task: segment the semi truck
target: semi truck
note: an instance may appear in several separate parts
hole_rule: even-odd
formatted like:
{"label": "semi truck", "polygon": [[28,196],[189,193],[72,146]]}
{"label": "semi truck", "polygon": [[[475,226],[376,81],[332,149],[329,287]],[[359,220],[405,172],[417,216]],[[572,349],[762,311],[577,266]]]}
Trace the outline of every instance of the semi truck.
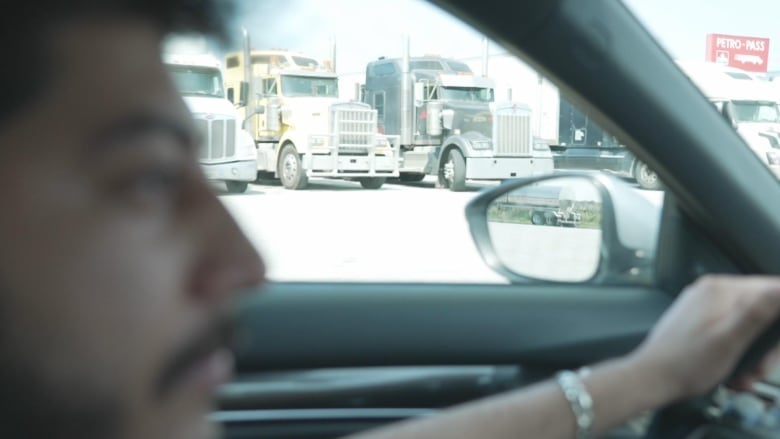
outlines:
{"label": "semi truck", "polygon": [[[643,189],[661,189],[661,184],[656,174],[643,162],[637,159],[619,140],[603,129],[586,113],[573,105],[559,93],[558,88],[532,68],[521,61],[516,56],[506,53],[489,54],[491,77],[496,81],[496,96],[510,100],[514,99],[527,103],[532,111],[532,129],[535,137],[550,146],[552,153],[555,169],[592,170],[609,172],[623,177],[635,179]],[[486,63],[477,57],[460,58],[473,69],[478,69],[481,63],[486,69]]]}
{"label": "semi truck", "polygon": [[212,54],[198,50],[184,49],[190,42],[183,36],[168,41],[164,53],[164,61],[178,90],[192,114],[202,141],[198,153],[199,162],[207,178],[216,181],[224,181],[230,193],[241,193],[246,192],[249,182],[256,180],[257,157],[255,145],[249,133],[242,129],[238,113],[232,104],[226,99],[220,62],[218,58]]}
{"label": "semi truck", "polygon": [[773,173],[776,177],[780,178],[780,105],[780,93],[773,87],[771,82],[764,81],[735,69],[713,63],[703,63],[678,61],[678,64],[690,79],[694,82],[734,128],[758,157]]}
{"label": "semi truck", "polygon": [[521,102],[496,102],[495,97],[495,83],[491,78],[474,74],[467,64],[456,60],[436,56],[410,57],[409,38],[404,38],[402,58],[380,58],[368,64],[360,100],[376,110],[378,118],[378,128],[383,134],[400,137],[400,180],[405,181],[420,181],[427,175],[437,176],[437,186],[460,192],[465,189],[466,180],[503,180],[553,172],[553,160],[548,146],[534,138],[531,125],[531,109]]}
{"label": "semi truck", "polygon": [[286,50],[254,50],[250,48],[249,34],[244,29],[244,46],[242,51],[228,54],[226,58],[226,84],[228,97],[237,107],[245,127],[251,134],[257,146],[257,164],[256,173],[258,178],[279,178],[285,188],[295,190],[306,188],[311,177],[335,178],[358,181],[364,188],[379,189],[389,177],[397,177],[399,173],[398,138],[382,135],[378,131],[377,111],[365,104],[357,102],[346,102],[339,99],[338,82],[334,61],[322,64],[312,57]]}

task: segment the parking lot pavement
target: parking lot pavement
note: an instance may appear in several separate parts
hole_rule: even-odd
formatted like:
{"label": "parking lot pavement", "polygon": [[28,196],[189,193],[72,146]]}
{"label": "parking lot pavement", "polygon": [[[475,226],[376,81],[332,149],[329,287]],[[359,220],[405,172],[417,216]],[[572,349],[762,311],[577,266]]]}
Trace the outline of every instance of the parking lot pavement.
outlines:
{"label": "parking lot pavement", "polygon": [[[267,261],[269,278],[276,281],[346,281],[507,283],[504,279],[486,266],[473,244],[464,213],[465,204],[482,189],[493,186],[498,182],[470,182],[467,191],[458,193],[434,188],[434,180],[430,177],[419,183],[388,183],[378,190],[365,190],[356,182],[312,178],[310,187],[302,191],[290,191],[275,182],[252,183],[245,194],[227,194],[222,185],[214,184],[221,200]],[[651,193],[645,196],[658,199],[659,195]]]}

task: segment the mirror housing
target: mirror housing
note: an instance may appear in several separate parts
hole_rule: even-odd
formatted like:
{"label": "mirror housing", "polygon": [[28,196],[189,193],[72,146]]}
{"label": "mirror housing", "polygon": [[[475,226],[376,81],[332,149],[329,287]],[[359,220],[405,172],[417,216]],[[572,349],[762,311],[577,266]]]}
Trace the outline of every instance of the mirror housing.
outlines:
{"label": "mirror housing", "polygon": [[607,174],[580,173],[570,172],[509,181],[483,192],[469,202],[466,208],[466,215],[474,242],[487,265],[513,283],[542,282],[562,282],[561,279],[539,278],[522,274],[512,269],[502,257],[491,237],[488,212],[492,205],[499,199],[515,191],[542,183],[552,183],[561,178],[578,179],[591,185],[598,193],[601,203],[601,244],[599,262],[592,277],[583,281],[590,283],[624,283],[628,281],[634,283],[652,280],[662,206],[645,197],[634,188],[618,178]]}
{"label": "mirror housing", "polygon": [[249,108],[241,127],[246,130],[249,121],[253,116],[258,115],[263,115],[266,111],[266,107],[263,105],[257,105],[252,107],[250,112]]}
{"label": "mirror housing", "polygon": [[448,130],[452,130],[454,126],[454,120],[455,114],[454,110],[450,109],[444,109],[441,113],[442,124],[443,128]]}
{"label": "mirror housing", "polygon": [[249,83],[243,80],[240,84],[239,102],[238,103],[239,106],[246,106],[248,102],[249,87]]}
{"label": "mirror housing", "polygon": [[414,103],[415,107],[421,107],[424,103],[425,99],[424,92],[424,84],[421,82],[415,82],[413,86],[413,93]]}
{"label": "mirror housing", "polygon": [[730,126],[736,130],[738,125],[736,114],[733,103],[729,102],[724,102],[721,109],[721,114]]}

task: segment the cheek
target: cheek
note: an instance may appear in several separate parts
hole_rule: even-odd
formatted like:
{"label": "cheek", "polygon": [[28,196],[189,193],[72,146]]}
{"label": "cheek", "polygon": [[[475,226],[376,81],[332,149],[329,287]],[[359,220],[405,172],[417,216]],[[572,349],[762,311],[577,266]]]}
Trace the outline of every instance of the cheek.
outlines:
{"label": "cheek", "polygon": [[99,388],[136,393],[135,399],[142,399],[157,371],[161,355],[168,350],[178,328],[186,324],[187,310],[183,302],[183,287],[186,283],[187,249],[182,240],[171,234],[166,237],[155,223],[126,219],[60,217],[44,231],[38,229],[35,235],[27,234],[23,248],[15,253],[15,262],[9,275],[10,290],[15,292],[8,302],[9,308],[14,310],[16,327],[31,351],[40,355],[47,374],[65,382],[82,382],[85,377]]}

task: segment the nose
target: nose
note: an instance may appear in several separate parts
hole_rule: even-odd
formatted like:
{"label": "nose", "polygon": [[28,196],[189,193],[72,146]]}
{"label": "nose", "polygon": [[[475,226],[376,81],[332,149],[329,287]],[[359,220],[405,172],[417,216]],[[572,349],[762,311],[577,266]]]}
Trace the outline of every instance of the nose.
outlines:
{"label": "nose", "polygon": [[195,260],[192,266],[191,284],[189,288],[190,294],[203,299],[217,299],[228,298],[237,292],[262,285],[265,281],[265,266],[261,257],[205,181],[201,181],[198,185],[194,210],[191,214],[196,216],[193,238],[197,246],[195,253]]}

